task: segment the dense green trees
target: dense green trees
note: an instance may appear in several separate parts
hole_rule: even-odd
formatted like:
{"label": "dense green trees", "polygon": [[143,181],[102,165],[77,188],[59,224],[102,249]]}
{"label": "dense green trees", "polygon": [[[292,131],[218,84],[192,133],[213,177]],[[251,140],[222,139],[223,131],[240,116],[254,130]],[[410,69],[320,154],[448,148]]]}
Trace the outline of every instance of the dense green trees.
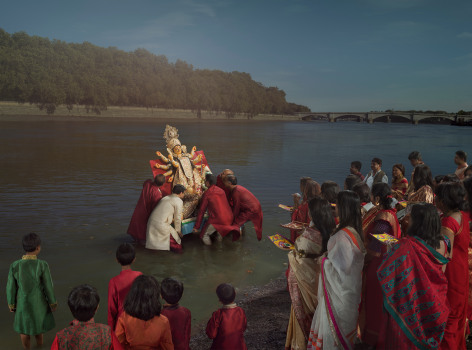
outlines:
{"label": "dense green trees", "polygon": [[246,73],[195,69],[186,62],[179,60],[171,64],[165,56],[153,54],[144,49],[138,49],[133,52],[121,51],[114,47],[104,48],[98,47],[86,42],[80,44],[70,43],[34,36],[30,36],[23,32],[9,34],[0,28],[0,99],[5,100],[32,103],[52,114],[58,105],[66,105],[70,111],[77,105],[85,105],[87,109],[99,113],[110,105],[119,106],[138,106],[150,108],[177,108],[194,110],[198,114],[203,110],[227,113],[229,117],[237,113],[245,113],[249,116],[262,113],[286,114],[309,111],[307,107],[290,103],[285,100],[285,92],[275,87],[266,87],[255,81]]}

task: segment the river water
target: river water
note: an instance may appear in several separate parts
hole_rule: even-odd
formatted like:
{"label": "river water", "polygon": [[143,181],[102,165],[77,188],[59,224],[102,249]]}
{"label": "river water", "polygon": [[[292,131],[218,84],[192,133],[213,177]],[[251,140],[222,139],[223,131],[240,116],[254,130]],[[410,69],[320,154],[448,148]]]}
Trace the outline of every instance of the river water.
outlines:
{"label": "river water", "polygon": [[[21,237],[31,231],[38,232],[43,241],[40,257],[49,263],[59,304],[55,317],[57,328],[45,335],[45,344],[51,344],[56,331],[66,326],[72,318],[67,306],[67,296],[71,288],[79,284],[88,283],[98,288],[102,301],[96,317],[97,321],[106,323],[108,281],[121,270],[114,257],[116,247],[122,242],[132,242],[126,231],[144,180],[151,177],[149,160],[155,158],[155,150],[165,151],[165,143],[162,137],[166,122],[159,120],[123,118],[117,119],[78,119],[69,121],[28,119],[21,121],[0,121],[0,252],[1,256],[0,283],[4,294],[9,264],[22,256]],[[180,140],[190,148],[194,145],[203,150],[214,174],[226,168],[234,170],[240,184],[251,190],[261,201],[264,214],[264,239],[258,243],[251,223],[243,240],[233,242],[228,238],[221,243],[208,247],[201,244],[197,237],[185,236],[183,242],[184,252],[181,256],[167,252],[154,252],[137,246],[137,258],[133,268],[161,279],[170,276],[183,280],[185,290],[181,304],[191,309],[194,325],[208,319],[212,311],[219,307],[215,292],[216,285],[223,282],[233,283],[241,293],[249,285],[261,285],[278,276],[286,269],[286,253],[269,242],[266,236],[278,232],[288,234],[279,224],[289,222],[289,214],[276,206],[280,203],[291,204],[291,193],[298,192],[300,176],[310,176],[319,182],[333,180],[342,185],[352,160],[360,160],[363,164],[362,172],[367,174],[372,157],[381,157],[384,169],[390,176],[392,164],[402,162],[410,175],[412,169],[407,158],[410,151],[419,149],[434,175],[452,173],[455,168],[453,159],[455,150],[462,149],[472,154],[471,128],[435,125],[341,123],[230,121],[167,121],[179,129]],[[0,319],[0,336],[2,347],[10,349],[21,348],[19,338],[12,328],[13,314],[8,313],[5,297]]]}

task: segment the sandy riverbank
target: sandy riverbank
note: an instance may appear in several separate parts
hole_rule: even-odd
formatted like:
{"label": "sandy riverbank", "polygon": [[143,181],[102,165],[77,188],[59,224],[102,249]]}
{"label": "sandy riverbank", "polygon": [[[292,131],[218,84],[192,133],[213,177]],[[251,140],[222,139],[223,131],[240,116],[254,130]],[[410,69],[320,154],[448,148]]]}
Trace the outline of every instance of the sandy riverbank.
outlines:
{"label": "sandy riverbank", "polygon": [[[284,275],[263,286],[250,287],[241,292],[241,296],[237,295],[237,302],[245,311],[247,319],[247,329],[245,333],[245,338],[248,349],[261,350],[284,349],[286,336],[286,332],[289,319],[291,302],[289,293],[286,287],[286,280]],[[197,326],[197,330],[190,340],[190,348],[193,350],[205,350],[211,347],[212,341],[206,336],[205,331],[206,323]]]}
{"label": "sandy riverbank", "polygon": [[65,106],[58,106],[54,114],[48,115],[45,110],[41,111],[37,106],[26,103],[21,105],[15,102],[0,102],[0,120],[13,121],[48,120],[99,120],[103,118],[135,118],[150,119],[191,119],[214,120],[256,120],[260,121],[279,120],[300,120],[300,117],[289,115],[262,114],[256,115],[250,118],[245,114],[235,114],[230,118],[223,112],[218,113],[207,111],[201,111],[200,119],[197,115],[197,113],[190,110],[172,109],[153,109],[141,107],[122,107],[110,106],[99,115],[91,111],[88,112],[84,106],[74,106],[73,110],[69,111]]}

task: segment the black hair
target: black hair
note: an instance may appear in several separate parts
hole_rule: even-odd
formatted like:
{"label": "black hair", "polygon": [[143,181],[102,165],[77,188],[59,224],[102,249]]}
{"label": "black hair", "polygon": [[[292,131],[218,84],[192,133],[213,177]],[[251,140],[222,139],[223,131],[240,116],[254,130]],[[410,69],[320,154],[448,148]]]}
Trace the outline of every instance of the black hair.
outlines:
{"label": "black hair", "polygon": [[348,190],[352,190],[355,185],[362,182],[360,178],[356,175],[351,174],[347,176],[345,180],[345,184]]}
{"label": "black hair", "polygon": [[158,186],[162,186],[166,181],[166,179],[164,175],[162,174],[157,174],[154,179],[154,183]]}
{"label": "black hair", "polygon": [[369,187],[366,183],[362,182],[353,186],[352,191],[353,191],[358,194],[359,197],[361,202],[366,203],[370,202],[371,200],[371,191]]}
{"label": "black hair", "polygon": [[31,252],[35,251],[37,247],[41,246],[41,241],[40,236],[33,232],[30,233],[23,236],[22,241],[23,248],[25,252]]}
{"label": "black hair", "polygon": [[374,157],[376,158],[373,158],[371,162],[377,163],[378,164],[381,166],[382,166],[382,160],[380,158]]}
{"label": "black hair", "polygon": [[465,191],[466,191],[468,202],[468,209],[470,213],[471,218],[472,216],[472,177],[470,177],[465,179],[464,179],[463,183]]}
{"label": "black hair", "polygon": [[465,151],[459,150],[454,153],[459,157],[459,158],[465,162],[466,160],[467,162],[467,153]]}
{"label": "black hair", "polygon": [[349,226],[353,227],[357,232],[363,241],[362,221],[361,214],[361,210],[359,196],[355,192],[351,191],[340,191],[337,196],[337,208],[338,210],[340,223],[339,224],[339,230]]}
{"label": "black hair", "polygon": [[209,173],[205,175],[205,180],[209,182],[210,186],[215,185],[217,181],[217,177],[214,175]]}
{"label": "black hair", "polygon": [[116,254],[116,258],[120,264],[120,265],[124,266],[129,265],[134,261],[135,257],[135,251],[134,246],[129,243],[121,243],[117,249]]}
{"label": "black hair", "polygon": [[421,161],[422,159],[421,153],[418,151],[413,151],[409,154],[408,159],[411,160],[416,160]]}
{"label": "black hair", "polygon": [[216,293],[220,301],[225,305],[230,304],[234,302],[236,293],[232,285],[225,283],[221,283],[216,289]]}
{"label": "black hair", "polygon": [[311,177],[301,177],[300,180],[300,189],[302,193],[301,192],[302,196],[304,194],[306,185],[308,181],[312,180]]}
{"label": "black hair", "polygon": [[351,164],[351,166],[355,168],[360,171],[362,166],[362,163],[359,161],[352,161]]}
{"label": "black hair", "polygon": [[326,181],[321,185],[321,189],[322,197],[326,199],[331,203],[335,203],[336,201],[337,195],[340,189],[338,184],[336,182],[332,181]]}
{"label": "black hair", "polygon": [[71,312],[74,318],[81,322],[86,322],[93,318],[100,302],[100,298],[96,288],[92,286],[87,284],[83,284],[73,288],[68,297],[68,305]]}
{"label": "black hair", "polygon": [[158,281],[152,276],[145,275],[141,275],[136,277],[125,299],[123,307],[125,312],[131,316],[142,320],[147,321],[156,316],[159,316],[161,312],[161,304],[159,300],[159,294],[160,290]]}
{"label": "black hair", "polygon": [[164,278],[161,283],[161,290],[160,288],[162,298],[169,304],[177,304],[181,298],[184,290],[183,283],[175,279],[171,278]]}
{"label": "black hair", "polygon": [[405,166],[404,168],[403,164],[399,163],[398,164],[394,164],[392,168],[392,169],[395,168],[399,169],[404,177],[405,173]]}
{"label": "black hair", "polygon": [[442,182],[445,176],[446,175],[436,175],[434,178],[435,183],[438,184]]}
{"label": "black hair", "polygon": [[456,174],[452,173],[453,174],[448,174],[443,177],[442,182],[460,182],[460,180],[458,176]]}
{"label": "black hair", "polygon": [[227,175],[225,178],[226,181],[230,182],[230,184],[235,185],[237,185],[237,180],[236,176],[232,175]]}
{"label": "black hair", "polygon": [[327,251],[327,243],[336,226],[331,207],[331,204],[327,200],[320,197],[315,197],[308,202],[308,206],[311,219],[315,227],[320,231],[322,238],[322,252]]}
{"label": "black hair", "polygon": [[413,182],[414,189],[415,191],[419,190],[422,186],[428,185],[432,188],[433,188],[433,184],[431,171],[429,167],[424,164],[420,164],[415,167],[412,180]]}
{"label": "black hair", "polygon": [[411,213],[411,222],[407,231],[407,236],[417,236],[424,240],[428,244],[435,249],[439,249],[442,238],[440,231],[441,231],[441,222],[437,209],[433,204],[425,203],[420,203],[412,206]]}
{"label": "black hair", "polygon": [[185,187],[183,185],[179,184],[178,184],[174,186],[172,190],[172,193],[176,194],[180,194],[184,192],[185,192]]}
{"label": "black hair", "polygon": [[448,210],[464,210],[466,202],[465,199],[466,192],[464,187],[462,183],[458,182],[443,182],[437,186],[435,191],[436,197],[436,201],[440,201]]}
{"label": "black hair", "polygon": [[384,209],[390,209],[393,200],[391,194],[391,189],[389,185],[385,183],[381,182],[383,183],[377,183],[373,184],[372,189],[372,195],[375,199],[375,197],[379,197],[379,203],[383,208]]}
{"label": "black hair", "polygon": [[464,174],[465,177],[470,177],[466,175],[468,174],[466,173],[471,172],[471,175],[469,176],[472,176],[472,165],[469,166],[465,169]]}

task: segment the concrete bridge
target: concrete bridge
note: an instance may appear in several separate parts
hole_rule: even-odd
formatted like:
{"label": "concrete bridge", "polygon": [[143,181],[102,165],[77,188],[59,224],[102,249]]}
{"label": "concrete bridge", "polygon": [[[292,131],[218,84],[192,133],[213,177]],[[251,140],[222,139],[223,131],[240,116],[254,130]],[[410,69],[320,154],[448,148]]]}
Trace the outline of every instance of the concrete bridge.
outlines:
{"label": "concrete bridge", "polygon": [[306,112],[302,113],[296,113],[301,120],[323,120],[331,122],[342,121],[351,121],[372,123],[377,122],[399,122],[416,124],[421,123],[429,123],[466,124],[472,123],[472,115],[442,114],[414,113],[392,112]]}

